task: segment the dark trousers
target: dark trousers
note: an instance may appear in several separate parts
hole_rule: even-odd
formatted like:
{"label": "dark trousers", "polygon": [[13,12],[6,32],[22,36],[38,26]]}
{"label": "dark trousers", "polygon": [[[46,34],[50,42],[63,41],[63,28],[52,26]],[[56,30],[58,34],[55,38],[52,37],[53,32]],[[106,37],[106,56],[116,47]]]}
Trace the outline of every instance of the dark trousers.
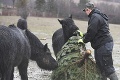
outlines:
{"label": "dark trousers", "polygon": [[106,77],[107,77],[111,74],[115,72],[115,70],[113,66],[112,54],[113,46],[113,42],[110,42],[105,44],[99,48],[95,50],[95,57],[96,63],[99,68],[101,71],[101,73],[105,73]]}

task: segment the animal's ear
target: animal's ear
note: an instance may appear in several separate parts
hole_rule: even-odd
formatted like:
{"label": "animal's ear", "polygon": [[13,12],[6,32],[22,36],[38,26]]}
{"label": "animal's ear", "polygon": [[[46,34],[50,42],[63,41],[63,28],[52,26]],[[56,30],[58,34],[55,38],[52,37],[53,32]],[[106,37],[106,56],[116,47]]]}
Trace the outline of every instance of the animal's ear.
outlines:
{"label": "animal's ear", "polygon": [[59,24],[62,24],[62,20],[59,20],[59,19],[57,20],[61,23]]}
{"label": "animal's ear", "polygon": [[72,14],[68,17],[72,19]]}
{"label": "animal's ear", "polygon": [[47,42],[44,46],[44,51],[47,51],[48,47],[48,43]]}

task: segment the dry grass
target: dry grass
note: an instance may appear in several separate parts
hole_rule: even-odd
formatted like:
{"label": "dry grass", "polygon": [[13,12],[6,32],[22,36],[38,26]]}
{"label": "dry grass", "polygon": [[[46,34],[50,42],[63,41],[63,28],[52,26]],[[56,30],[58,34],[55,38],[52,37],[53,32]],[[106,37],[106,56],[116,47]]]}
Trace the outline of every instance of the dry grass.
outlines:
{"label": "dry grass", "polygon": [[[50,38],[50,40],[53,34],[57,29],[61,28],[61,26],[57,19],[59,18],[49,18],[35,17],[28,17],[27,21],[28,23],[28,29],[34,33],[38,38],[39,36],[39,39],[44,38]],[[0,16],[0,24],[2,24],[8,26],[10,24],[15,24],[16,26],[18,19],[21,17],[15,16]],[[118,44],[120,44],[120,39],[119,37],[120,33],[119,29],[120,31],[120,25],[110,24],[110,31],[114,39],[114,42]],[[76,25],[78,26],[81,31],[85,33],[87,30],[87,23],[86,21],[74,20]]]}
{"label": "dry grass", "polygon": [[[61,28],[61,26],[58,21],[57,19],[59,18],[49,18],[35,17],[28,17],[27,21],[28,23],[28,27],[32,32],[36,32],[37,31],[38,32],[47,34],[52,35],[54,31],[55,31],[59,28]],[[10,24],[15,24],[16,26],[18,19],[21,17],[15,16],[0,16],[0,26],[2,24],[8,26]],[[110,29],[112,34],[115,39],[116,39],[117,35],[118,37],[120,33],[118,32],[120,32],[119,29],[120,25],[118,25],[110,24]],[[86,21],[74,20],[76,25],[77,25],[82,32],[86,32],[87,26],[87,22]]]}

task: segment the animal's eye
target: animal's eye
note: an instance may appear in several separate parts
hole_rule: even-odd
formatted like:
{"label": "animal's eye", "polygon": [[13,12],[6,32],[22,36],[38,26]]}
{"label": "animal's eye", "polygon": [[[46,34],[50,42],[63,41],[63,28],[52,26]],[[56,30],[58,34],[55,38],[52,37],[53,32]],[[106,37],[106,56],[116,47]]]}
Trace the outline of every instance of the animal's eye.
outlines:
{"label": "animal's eye", "polygon": [[64,22],[63,26],[67,26],[66,22],[65,24]]}
{"label": "animal's eye", "polygon": [[36,50],[37,55],[39,52],[39,50]]}
{"label": "animal's eye", "polygon": [[47,55],[51,55],[48,51],[47,54]]}
{"label": "animal's eye", "polygon": [[47,50],[46,53],[47,55],[51,55],[49,50]]}

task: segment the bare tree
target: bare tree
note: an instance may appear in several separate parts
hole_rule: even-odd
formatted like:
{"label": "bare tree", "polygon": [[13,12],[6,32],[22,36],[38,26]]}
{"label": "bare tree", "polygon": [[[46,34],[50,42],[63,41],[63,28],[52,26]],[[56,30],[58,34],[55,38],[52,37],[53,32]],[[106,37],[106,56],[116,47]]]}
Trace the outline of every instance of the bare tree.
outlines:
{"label": "bare tree", "polygon": [[17,2],[16,7],[17,5],[19,15],[24,19],[27,19],[29,12],[27,6],[27,0],[17,0]]}
{"label": "bare tree", "polygon": [[80,9],[83,9],[85,6],[86,2],[88,2],[88,0],[80,0],[78,5]]}
{"label": "bare tree", "polygon": [[13,1],[13,7],[14,9],[15,0],[11,0]]}

